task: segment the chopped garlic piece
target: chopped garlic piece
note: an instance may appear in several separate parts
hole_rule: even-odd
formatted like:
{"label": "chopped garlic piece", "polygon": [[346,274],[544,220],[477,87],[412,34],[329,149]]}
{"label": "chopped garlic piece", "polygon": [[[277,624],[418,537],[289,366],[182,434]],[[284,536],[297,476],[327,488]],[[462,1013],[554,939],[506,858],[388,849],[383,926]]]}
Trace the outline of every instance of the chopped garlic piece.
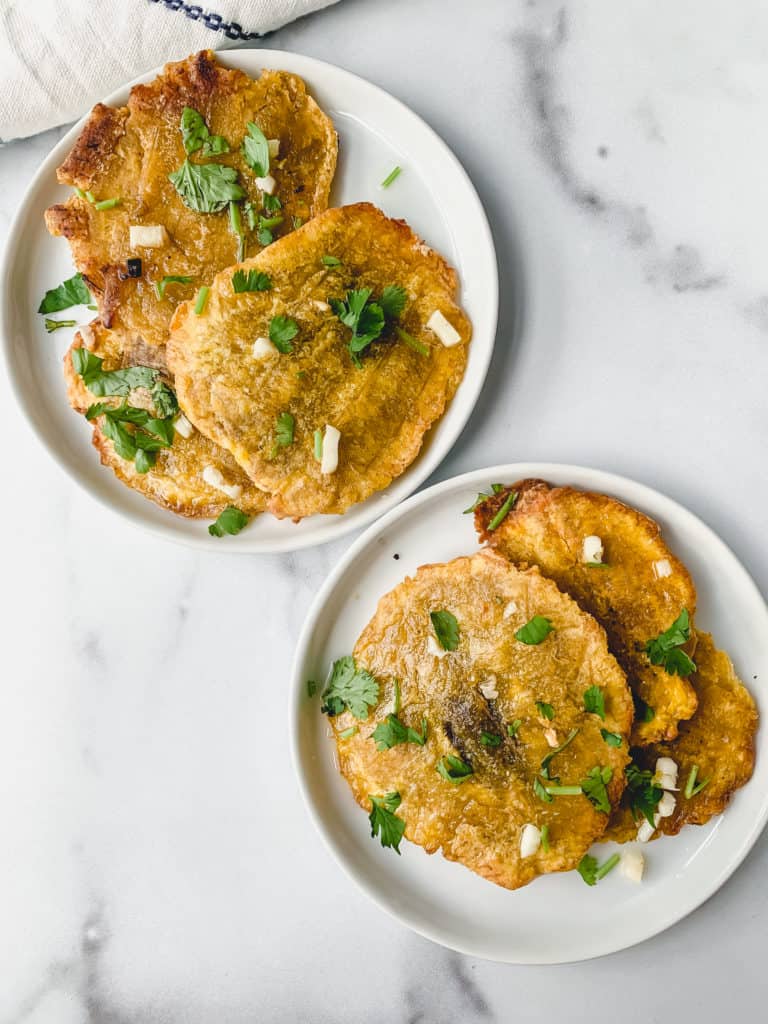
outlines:
{"label": "chopped garlic piece", "polygon": [[270,174],[265,177],[257,177],[255,180],[256,187],[265,193],[272,195],[276,185],[276,181]]}
{"label": "chopped garlic piece", "polygon": [[445,347],[451,347],[457,344],[461,341],[461,336],[439,310],[435,310],[425,325],[435,333]]}
{"label": "chopped garlic piece", "polygon": [[584,538],[582,546],[582,560],[586,563],[603,563],[604,551],[603,544],[600,537],[595,535],[591,535]]}
{"label": "chopped garlic piece", "polygon": [[657,759],[655,769],[654,782],[666,790],[674,790],[677,788],[678,766],[674,759],[667,757],[662,757]]}
{"label": "chopped garlic piece", "polygon": [[518,609],[515,601],[510,601],[505,607],[503,613],[503,619],[507,619],[516,613]]}
{"label": "chopped garlic piece", "polygon": [[321,469],[321,473],[328,474],[335,472],[338,466],[338,448],[340,436],[340,432],[334,427],[330,425],[326,425],[323,439]]}
{"label": "chopped garlic piece", "polygon": [[544,736],[548,744],[552,748],[556,748],[558,745],[558,739],[557,734],[554,728],[550,727],[544,730]]}
{"label": "chopped garlic piece", "polygon": [[188,419],[183,413],[179,413],[174,422],[174,430],[186,439],[190,438],[194,432],[194,427]]}
{"label": "chopped garlic piece", "polygon": [[131,248],[141,247],[152,248],[161,247],[165,245],[167,240],[167,235],[165,227],[161,225],[131,225],[129,229],[129,243]]}
{"label": "chopped garlic piece", "polygon": [[428,652],[438,658],[444,658],[449,652],[440,646],[434,635],[430,634],[427,640],[427,646]]}
{"label": "chopped garlic piece", "polygon": [[637,836],[637,840],[642,843],[648,842],[652,837],[656,831],[655,826],[653,826],[645,819],[644,819],[638,829]]}
{"label": "chopped garlic piece", "polygon": [[676,797],[670,792],[665,792],[657,805],[657,811],[661,818],[670,817],[674,812],[676,804]]}
{"label": "chopped garlic piece", "polygon": [[523,827],[521,832],[520,851],[521,858],[526,858],[536,853],[540,847],[541,841],[541,833],[537,826],[527,822]]}
{"label": "chopped garlic piece", "polygon": [[498,697],[497,681],[495,676],[492,676],[480,683],[478,687],[482,695],[488,700],[497,699]]}
{"label": "chopped garlic piece", "polygon": [[667,559],[661,559],[654,562],[653,565],[654,572],[657,578],[664,578],[672,575],[672,567],[670,561]]}
{"label": "chopped garlic piece", "polygon": [[265,359],[274,357],[279,355],[279,351],[269,338],[263,337],[258,337],[253,344],[252,353],[255,359]]}
{"label": "chopped garlic piece", "polygon": [[280,144],[280,139],[268,139],[267,142],[268,146],[268,150],[270,159],[275,159],[279,156]]}
{"label": "chopped garlic piece", "polygon": [[631,848],[622,851],[620,865],[619,869],[621,874],[628,879],[636,883],[640,883],[643,877],[645,862],[644,855],[638,850]]}
{"label": "chopped garlic piece", "polygon": [[674,792],[678,790],[676,776],[665,773],[654,777],[654,783],[667,792]]}
{"label": "chopped garlic piece", "polygon": [[227,485],[220,470],[214,466],[208,465],[202,471],[202,478],[208,485],[221,491],[233,500],[237,500],[242,495],[242,487],[239,485]]}
{"label": "chopped garlic piece", "polygon": [[328,312],[331,308],[329,304],[321,300],[312,300],[312,305],[318,310],[324,312]]}

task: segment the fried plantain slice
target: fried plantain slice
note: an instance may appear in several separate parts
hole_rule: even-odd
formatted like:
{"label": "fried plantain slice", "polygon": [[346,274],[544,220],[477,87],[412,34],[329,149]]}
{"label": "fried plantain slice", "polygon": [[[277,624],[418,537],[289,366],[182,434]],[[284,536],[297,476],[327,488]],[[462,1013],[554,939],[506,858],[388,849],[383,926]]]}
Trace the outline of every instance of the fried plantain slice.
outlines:
{"label": "fried plantain slice", "polygon": [[[174,307],[219,271],[239,259],[240,237],[233,231],[227,202],[216,212],[198,212],[186,205],[169,177],[189,159],[190,165],[232,167],[245,194],[237,212],[246,254],[260,250],[264,230],[276,237],[290,232],[296,218],[304,221],[326,208],[336,163],[337,137],[331,121],[316,104],[298,75],[264,69],[257,81],[238,70],[221,67],[210,50],[169,65],[149,84],[134,86],[126,106],[117,109],[97,104],[70,154],[58,170],[58,181],[92,194],[94,203],[76,195],[46,211],[48,231],[68,239],[78,271],[83,273],[97,299],[102,322],[154,345],[164,344]],[[279,154],[268,163],[280,209],[264,209],[265,203],[275,206],[258,185],[256,173],[240,152],[249,121],[257,124],[266,138],[279,141]],[[203,117],[206,132],[225,140],[229,151],[204,154],[203,145],[187,155],[179,123],[186,107]],[[163,227],[165,243],[152,248],[130,246],[130,225]],[[159,298],[156,288],[168,274],[193,278],[189,283],[176,283]],[[126,259],[141,258],[140,277],[126,276]],[[99,210],[96,203],[118,198],[119,204]],[[251,203],[254,228],[249,227],[245,202]],[[259,217],[274,224],[259,232]]]}
{"label": "fried plantain slice", "polygon": [[[541,480],[522,480],[484,500],[475,511],[475,524],[480,537],[517,565],[538,565],[543,574],[554,580],[605,628],[610,648],[625,671],[632,690],[641,703],[632,732],[632,745],[641,746],[677,736],[678,722],[691,718],[696,708],[696,692],[690,680],[651,663],[645,651],[645,644],[669,628],[685,608],[692,623],[697,595],[689,572],[664,543],[659,526],[647,516],[607,495],[551,485]],[[602,565],[587,564],[584,543],[588,537],[598,537],[603,547]],[[507,514],[494,530],[491,525],[512,491],[518,495]],[[694,653],[694,633],[683,649],[690,655]]]}
{"label": "fried plantain slice", "polygon": [[[424,566],[384,596],[354,647],[355,664],[371,673],[378,684],[378,701],[370,718],[360,722],[348,709],[332,718],[341,770],[360,806],[371,809],[371,795],[399,794],[398,815],[405,823],[405,836],[431,853],[437,851],[507,889],[523,886],[542,873],[574,869],[592,842],[602,834],[608,819],[577,787],[592,772],[604,769],[608,782],[602,797],[615,806],[623,789],[633,702],[623,673],[608,649],[603,629],[536,569],[522,571],[490,550],[442,564]],[[406,742],[381,750],[377,742],[395,710],[401,724],[426,737],[423,743]],[[522,642],[515,634],[536,616],[547,617],[553,629],[538,644]],[[548,841],[529,856],[521,856],[521,835],[526,824],[548,829]],[[431,618],[437,611],[455,616],[457,633],[444,651]],[[605,720],[585,710],[584,691],[599,685],[605,703]],[[536,787],[575,786],[578,792],[567,795],[537,795]],[[608,745],[600,730],[606,728],[623,738],[620,747]]]}
{"label": "fried plantain slice", "polygon": [[[154,464],[144,473],[138,473],[134,462],[120,457],[102,429],[101,420],[93,420],[93,444],[99,453],[102,464],[109,467],[121,481],[162,507],[183,516],[197,518],[215,518],[226,508],[234,505],[249,516],[264,511],[268,497],[255,486],[230,455],[194,429],[188,439],[176,430],[171,447],[159,450]],[[165,375],[164,348],[127,340],[122,332],[109,330],[98,319],[77,333],[64,359],[64,369],[68,398],[72,408],[81,413],[100,400],[89,392],[72,364],[72,350],[84,347],[102,360],[105,371],[134,366],[151,366]],[[224,485],[236,488],[230,495],[207,483],[202,475],[207,466],[221,472]],[[140,389],[131,393],[128,402],[135,407],[155,411],[149,393]],[[121,399],[111,399],[112,404],[118,405]]]}
{"label": "fried plantain slice", "polygon": [[[214,279],[203,314],[198,316],[189,302],[179,306],[167,354],[182,406],[198,429],[228,450],[260,488],[273,494],[268,508],[277,516],[299,518],[316,513],[339,513],[391,483],[414,460],[431,425],[440,417],[464,375],[471,324],[456,302],[457,276],[444,260],[416,237],[404,222],[389,219],[372,204],[363,203],[327,211],[239,267],[227,269]],[[353,330],[337,315],[343,303],[361,306],[364,299],[376,301],[358,322],[358,333],[367,325],[386,322],[380,337],[358,353],[349,351]],[[340,432],[337,469],[325,471],[315,451],[315,432],[324,435],[328,425]],[[457,331],[457,343],[447,348],[426,325],[436,310],[442,313]],[[233,273],[267,275],[268,290],[234,293]],[[278,417],[291,417],[291,441],[278,444]],[[287,339],[274,328],[289,323]],[[390,306],[386,295],[398,297]]]}
{"label": "fried plantain slice", "polygon": [[[701,825],[724,811],[733,793],[748,782],[753,773],[755,758],[755,738],[758,722],[758,713],[752,696],[738,677],[729,656],[715,647],[711,635],[699,632],[696,650],[697,671],[692,678],[698,695],[698,708],[692,719],[681,723],[678,736],[673,742],[663,742],[633,751],[633,760],[639,768],[654,772],[657,759],[663,757],[673,758],[678,767],[678,789],[673,814],[659,819],[657,834],[675,835],[687,824]],[[618,809],[613,813],[603,839],[625,842],[636,839],[638,826],[624,797]],[[699,785],[701,790],[686,795],[686,785],[694,770],[692,791]]]}

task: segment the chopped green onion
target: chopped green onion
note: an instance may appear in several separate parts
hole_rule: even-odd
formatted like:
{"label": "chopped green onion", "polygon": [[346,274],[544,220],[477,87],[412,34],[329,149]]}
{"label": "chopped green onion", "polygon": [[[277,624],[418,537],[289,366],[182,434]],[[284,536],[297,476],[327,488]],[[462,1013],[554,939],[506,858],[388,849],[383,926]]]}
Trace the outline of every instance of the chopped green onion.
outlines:
{"label": "chopped green onion", "polygon": [[94,202],[95,204],[95,198],[90,190],[86,190],[88,191],[85,191],[85,197],[89,203],[93,204]]}
{"label": "chopped green onion", "polygon": [[98,306],[94,304],[89,304],[85,307],[90,310],[97,310]]}
{"label": "chopped green onion", "polygon": [[696,784],[699,769],[698,765],[694,765],[689,774],[684,791],[685,798],[689,799],[703,790],[708,785],[711,780],[708,778],[697,785]]}
{"label": "chopped green onion", "polygon": [[85,192],[80,188],[75,186],[74,190],[77,196],[85,201],[86,197]]}
{"label": "chopped green onion", "polygon": [[335,267],[341,265],[341,260],[334,256],[330,255],[323,255],[321,258],[321,262],[328,267]]}
{"label": "chopped green onion", "polygon": [[522,722],[523,721],[519,719],[515,719],[511,724],[507,725],[507,731],[509,736],[513,738],[516,737],[517,733]]}
{"label": "chopped green onion", "polygon": [[185,275],[165,275],[159,282],[155,282],[155,290],[159,299],[163,299],[167,285],[173,283],[188,284],[193,281],[193,277]]}
{"label": "chopped green onion", "polygon": [[488,531],[494,531],[503,522],[517,498],[517,492],[512,491],[488,525]]}
{"label": "chopped green onion", "polygon": [[313,436],[314,446],[314,456],[317,461],[322,461],[323,441],[323,435],[321,429],[316,429]]}
{"label": "chopped green onion", "polygon": [[615,853],[610,857],[599,867],[597,869],[595,873],[595,879],[598,881],[604,877],[619,863],[620,857],[619,853]]}
{"label": "chopped green onion", "polygon": [[238,238],[238,250],[237,259],[239,263],[244,258],[245,244],[245,239],[241,221],[240,208],[237,202],[230,200],[229,207],[229,214],[230,224],[232,231]]}
{"label": "chopped green onion", "polygon": [[545,853],[550,853],[549,832],[549,824],[544,824],[540,831],[541,847]]}
{"label": "chopped green onion", "polygon": [[292,217],[292,224],[294,229],[297,229],[301,227],[303,223],[303,218],[296,216]]}
{"label": "chopped green onion", "polygon": [[430,352],[429,348],[417,339],[409,334],[401,328],[396,326],[395,328],[398,338],[411,348],[423,356],[428,356]]}
{"label": "chopped green onion", "polygon": [[194,313],[198,316],[202,314],[205,308],[209,292],[209,286],[202,286],[199,290],[194,308]]}
{"label": "chopped green onion", "polygon": [[121,202],[121,198],[117,197],[115,198],[105,199],[94,204],[96,210],[108,210],[118,206]]}
{"label": "chopped green onion", "polygon": [[570,796],[579,795],[583,792],[581,786],[546,786],[546,792],[553,796]]}
{"label": "chopped green onion", "polygon": [[355,735],[358,731],[358,726],[353,726],[339,733],[339,737],[342,739],[346,739],[350,738]]}
{"label": "chopped green onion", "polygon": [[400,175],[402,170],[400,166],[395,166],[381,183],[380,188],[388,188],[396,179]]}

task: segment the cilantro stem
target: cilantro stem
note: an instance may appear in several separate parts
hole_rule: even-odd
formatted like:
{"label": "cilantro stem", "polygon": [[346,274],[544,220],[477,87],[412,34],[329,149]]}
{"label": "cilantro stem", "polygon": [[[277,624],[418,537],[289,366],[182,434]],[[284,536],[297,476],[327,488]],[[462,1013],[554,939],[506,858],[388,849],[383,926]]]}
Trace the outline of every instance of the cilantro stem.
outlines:
{"label": "cilantro stem", "polygon": [[210,290],[208,286],[202,286],[199,290],[196,302],[194,308],[194,313],[199,316],[203,313],[207,302],[209,291]]}
{"label": "cilantro stem", "polygon": [[396,678],[394,681],[394,713],[395,715],[399,714],[401,707],[401,689],[399,681]]}
{"label": "cilantro stem", "polygon": [[402,172],[402,168],[399,166],[395,166],[380,184],[381,189],[388,188],[393,183]]}
{"label": "cilantro stem", "polygon": [[619,863],[620,856],[617,852],[610,857],[599,867],[596,869],[595,876],[596,881],[600,880],[604,877]]}
{"label": "cilantro stem", "polygon": [[549,830],[549,824],[544,824],[540,831],[541,847],[545,853],[550,853]]}
{"label": "cilantro stem", "polygon": [[89,203],[94,204],[95,202],[95,198],[90,190],[86,190],[84,194],[86,199]]}
{"label": "cilantro stem", "polygon": [[517,492],[512,491],[497,512],[488,525],[488,531],[494,531],[503,522],[517,498]]}
{"label": "cilantro stem", "polygon": [[417,339],[409,334],[400,327],[395,327],[396,333],[399,339],[422,356],[429,356],[430,352],[429,348]]}
{"label": "cilantro stem", "polygon": [[314,452],[314,456],[317,461],[322,461],[323,443],[323,435],[321,429],[316,429],[313,434]]}
{"label": "cilantro stem", "polygon": [[94,205],[96,210],[108,210],[117,206],[121,203],[121,199],[119,197],[115,197],[96,202]]}
{"label": "cilantro stem", "polygon": [[556,796],[580,795],[583,789],[579,786],[547,786],[545,788],[547,793]]}

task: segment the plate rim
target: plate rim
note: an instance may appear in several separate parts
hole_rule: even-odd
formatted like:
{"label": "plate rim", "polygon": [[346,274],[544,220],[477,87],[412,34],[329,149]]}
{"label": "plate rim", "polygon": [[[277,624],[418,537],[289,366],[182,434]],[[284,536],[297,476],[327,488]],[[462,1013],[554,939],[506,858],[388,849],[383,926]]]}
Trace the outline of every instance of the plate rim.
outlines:
{"label": "plate rim", "polygon": [[[499,288],[498,259],[488,217],[472,178],[449,145],[425,119],[386,89],[340,66],[296,51],[261,48],[213,50],[217,60],[227,67],[237,67],[248,72],[277,66],[276,61],[296,61],[310,70],[292,72],[308,78],[310,89],[315,89],[310,75],[339,74],[392,105],[401,116],[408,118],[442,151],[442,155],[463,182],[466,197],[474,205],[477,225],[491,272],[486,278],[489,341],[477,358],[475,380],[463,378],[446,411],[456,402],[462,389],[466,407],[447,436],[427,451],[421,449],[412,463],[384,489],[368,497],[385,496],[381,505],[362,511],[356,520],[341,515],[330,517],[311,534],[249,540],[247,533],[231,538],[225,547],[202,528],[199,535],[186,535],[174,528],[176,514],[164,508],[169,521],[150,521],[113,502],[107,492],[96,491],[65,457],[60,457],[28,410],[32,400],[26,394],[12,354],[11,338],[13,315],[11,299],[12,254],[23,239],[23,225],[32,196],[55,170],[85,125],[89,112],[72,125],[45,156],[27,186],[12,219],[0,257],[0,349],[16,407],[31,433],[61,471],[92,499],[127,524],[160,538],[197,550],[209,550],[227,554],[271,554],[297,551],[336,541],[356,530],[365,529],[417,491],[453,450],[478,404],[493,356],[498,330]],[[120,86],[98,101],[111,106],[125,103],[132,87],[151,80],[164,69],[166,62]],[[404,497],[387,499],[384,492],[411,473]],[[351,507],[363,510],[366,501]],[[369,201],[375,203],[374,186]],[[430,427],[430,434],[441,421]],[[322,77],[317,83],[322,89]]]}
{"label": "plate rim", "polygon": [[[626,485],[639,490],[641,499],[647,495],[695,522],[708,536],[708,540],[730,559],[743,585],[752,591],[762,609],[768,628],[768,604],[755,580],[732,549],[706,522],[680,502],[651,486],[620,474],[583,465],[535,461],[497,464],[456,475],[413,494],[372,524],[352,543],[326,577],[308,609],[295,646],[290,675],[288,712],[291,758],[305,807],[326,849],[340,868],[365,896],[393,919],[421,936],[455,952],[493,962],[532,966],[554,965],[587,962],[631,948],[651,939],[682,921],[712,897],[738,869],[764,830],[768,821],[768,791],[764,795],[758,813],[721,871],[691,896],[681,900],[676,909],[662,914],[648,926],[618,943],[609,941],[603,946],[597,945],[582,954],[527,957],[518,950],[509,955],[493,955],[478,949],[473,944],[446,940],[441,930],[408,911],[397,911],[368,886],[361,873],[349,862],[312,801],[300,748],[300,723],[307,706],[303,698],[303,664],[313,637],[314,627],[326,602],[349,567],[380,536],[413,510],[456,488],[475,486],[490,479],[511,479],[588,474],[600,488],[622,500],[622,487]],[[756,756],[760,757],[760,739],[756,743]],[[768,746],[768,737],[761,744]]]}

